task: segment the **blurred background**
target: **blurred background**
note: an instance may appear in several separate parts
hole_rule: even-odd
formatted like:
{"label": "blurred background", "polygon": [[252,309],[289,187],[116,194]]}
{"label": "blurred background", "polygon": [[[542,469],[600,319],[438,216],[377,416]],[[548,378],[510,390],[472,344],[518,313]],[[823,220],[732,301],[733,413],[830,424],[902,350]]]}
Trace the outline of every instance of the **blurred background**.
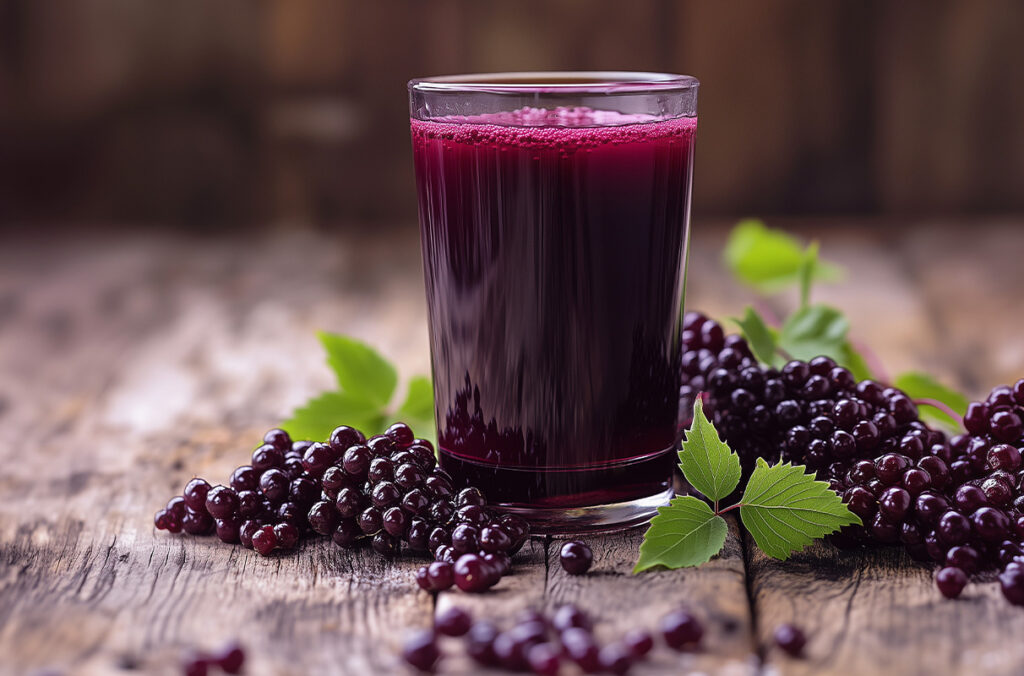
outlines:
{"label": "blurred background", "polygon": [[0,227],[102,222],[206,231],[258,226],[334,228],[384,224],[413,229],[415,216],[405,84],[411,77],[462,72],[534,69],[627,69],[684,72],[702,79],[694,212],[696,217],[817,215],[902,217],[1012,214],[1024,210],[1024,89],[1018,85],[1024,54],[1024,3],[1012,0],[817,1],[583,0],[447,0],[415,1],[381,0],[0,0]]}

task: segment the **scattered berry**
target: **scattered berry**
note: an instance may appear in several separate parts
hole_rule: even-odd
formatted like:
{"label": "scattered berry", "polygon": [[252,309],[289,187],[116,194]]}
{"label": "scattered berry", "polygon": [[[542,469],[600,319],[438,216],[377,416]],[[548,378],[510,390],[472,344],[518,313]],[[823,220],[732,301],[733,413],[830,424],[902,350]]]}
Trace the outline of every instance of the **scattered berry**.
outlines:
{"label": "scattered berry", "polygon": [[959,568],[948,566],[939,570],[936,574],[935,579],[936,585],[944,597],[948,598],[957,598],[961,593],[967,583],[967,576],[965,572]]}
{"label": "scattered berry", "polygon": [[671,647],[677,650],[691,649],[699,645],[703,636],[703,627],[699,620],[689,612],[684,610],[678,610],[670,613],[661,620],[661,629],[664,640]]}
{"label": "scattered berry", "polygon": [[449,636],[463,636],[468,632],[472,625],[472,618],[468,612],[456,606],[453,606],[437,614],[435,618],[435,628],[440,633]]}
{"label": "scattered berry", "polygon": [[792,657],[798,657],[802,656],[806,641],[806,637],[801,629],[791,624],[782,624],[777,627],[774,632],[774,640],[777,646]]}
{"label": "scattered berry", "polygon": [[408,664],[421,671],[432,672],[441,656],[434,633],[428,630],[413,633],[405,642],[402,651],[403,658]]}
{"label": "scattered berry", "polygon": [[565,571],[571,575],[582,575],[588,571],[593,561],[593,555],[591,549],[585,543],[577,541],[571,541],[566,543],[561,547],[560,554],[560,559],[561,565]]}

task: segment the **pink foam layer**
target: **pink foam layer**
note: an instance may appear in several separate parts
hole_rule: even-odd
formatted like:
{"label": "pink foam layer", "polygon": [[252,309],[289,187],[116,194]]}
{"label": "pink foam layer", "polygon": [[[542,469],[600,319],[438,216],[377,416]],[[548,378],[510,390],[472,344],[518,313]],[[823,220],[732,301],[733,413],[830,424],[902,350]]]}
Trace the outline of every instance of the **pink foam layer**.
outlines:
{"label": "pink foam layer", "polygon": [[517,111],[469,117],[450,121],[427,121],[411,119],[412,136],[425,139],[438,139],[472,145],[487,144],[516,147],[576,147],[649,141],[660,138],[690,136],[696,130],[697,118],[676,118],[665,120],[655,120],[648,116],[620,114],[616,112],[574,108],[550,110],[528,108]]}

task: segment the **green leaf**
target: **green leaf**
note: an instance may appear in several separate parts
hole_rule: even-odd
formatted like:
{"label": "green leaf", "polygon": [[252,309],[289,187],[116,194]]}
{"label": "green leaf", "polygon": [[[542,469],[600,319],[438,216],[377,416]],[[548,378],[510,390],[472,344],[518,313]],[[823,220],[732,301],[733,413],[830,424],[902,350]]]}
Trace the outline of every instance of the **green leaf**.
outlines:
{"label": "green leaf", "polygon": [[404,421],[412,427],[419,437],[436,441],[435,428],[433,391],[431,380],[424,376],[415,376],[410,380],[407,395],[396,414],[397,419]]}
{"label": "green leaf", "polygon": [[703,411],[701,398],[697,397],[694,404],[693,419],[679,453],[680,467],[687,481],[708,499],[715,502],[726,497],[736,489],[741,477],[741,467],[739,457],[720,438],[715,427],[707,418]]}
{"label": "green leaf", "polygon": [[818,261],[819,245],[817,241],[813,241],[804,252],[800,267],[798,272],[800,291],[800,307],[805,309],[809,305],[812,282],[814,273],[817,267]]}
{"label": "green leaf", "polygon": [[[800,269],[805,263],[805,253],[799,241],[783,231],[767,228],[761,220],[749,219],[738,223],[731,232],[723,254],[723,259],[726,266],[739,281],[754,287],[764,293],[773,293],[799,282]],[[842,269],[830,263],[817,260],[810,275],[816,280],[833,281],[842,277]]]}
{"label": "green leaf", "polygon": [[[904,392],[911,398],[916,400],[925,399],[932,399],[943,403],[962,417],[965,413],[969,402],[964,395],[941,384],[928,374],[922,372],[911,371],[900,374],[896,377],[893,385]],[[919,409],[921,417],[955,428],[959,427],[959,422],[954,419],[940,409],[927,405]]]}
{"label": "green leaf", "polygon": [[783,560],[818,539],[847,525],[860,524],[860,519],[851,512],[827,483],[815,480],[813,474],[806,474],[804,466],[794,466],[788,463],[769,466],[763,458],[758,458],[756,468],[749,479],[740,504],[741,519],[745,528],[750,532],[759,548],[770,556]]}
{"label": "green leaf", "polygon": [[659,508],[658,513],[651,521],[639,551],[639,557],[633,572],[635,574],[657,566],[676,568],[701,565],[721,551],[727,535],[728,527],[724,519],[713,512],[707,503],[695,497],[686,496],[673,499],[668,506]]}
{"label": "green leaf", "polygon": [[849,369],[857,381],[873,378],[873,374],[867,362],[861,353],[855,349],[848,340],[840,352],[840,359],[836,359],[837,363]]}
{"label": "green leaf", "polygon": [[849,330],[849,321],[838,309],[819,304],[803,308],[789,316],[784,323],[780,333],[778,346],[794,359],[807,361],[817,356],[825,355],[842,362],[843,350],[847,343],[847,334]]}
{"label": "green leaf", "polygon": [[335,391],[322,394],[310,400],[302,407],[295,410],[292,417],[281,425],[292,438],[322,441],[327,439],[335,427],[344,424],[358,428],[368,435],[382,433],[385,419],[379,407],[372,403],[348,393]]}
{"label": "green leaf", "polygon": [[318,336],[328,355],[327,360],[329,365],[335,373],[340,389],[350,395],[375,403],[378,407],[383,407],[390,401],[397,383],[397,373],[394,367],[375,350],[365,343],[351,337],[319,331]]}
{"label": "green leaf", "polygon": [[739,327],[753,354],[759,361],[769,366],[776,365],[779,360],[776,350],[777,335],[775,331],[767,325],[759,313],[754,308],[747,306],[743,319],[732,319]]}

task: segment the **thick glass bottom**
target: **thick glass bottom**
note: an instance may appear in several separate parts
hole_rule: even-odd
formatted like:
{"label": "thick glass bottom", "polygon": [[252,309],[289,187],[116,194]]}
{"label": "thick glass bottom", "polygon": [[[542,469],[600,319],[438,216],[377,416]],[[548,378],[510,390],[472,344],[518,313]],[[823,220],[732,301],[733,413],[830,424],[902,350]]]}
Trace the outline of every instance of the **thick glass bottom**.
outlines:
{"label": "thick glass bottom", "polygon": [[559,534],[580,532],[623,529],[643,523],[655,515],[658,507],[666,505],[673,496],[672,469],[677,456],[673,448],[638,458],[595,466],[575,468],[532,468],[499,466],[456,455],[442,448],[440,455],[440,465],[458,480],[479,487],[493,505],[528,519],[535,533]]}

